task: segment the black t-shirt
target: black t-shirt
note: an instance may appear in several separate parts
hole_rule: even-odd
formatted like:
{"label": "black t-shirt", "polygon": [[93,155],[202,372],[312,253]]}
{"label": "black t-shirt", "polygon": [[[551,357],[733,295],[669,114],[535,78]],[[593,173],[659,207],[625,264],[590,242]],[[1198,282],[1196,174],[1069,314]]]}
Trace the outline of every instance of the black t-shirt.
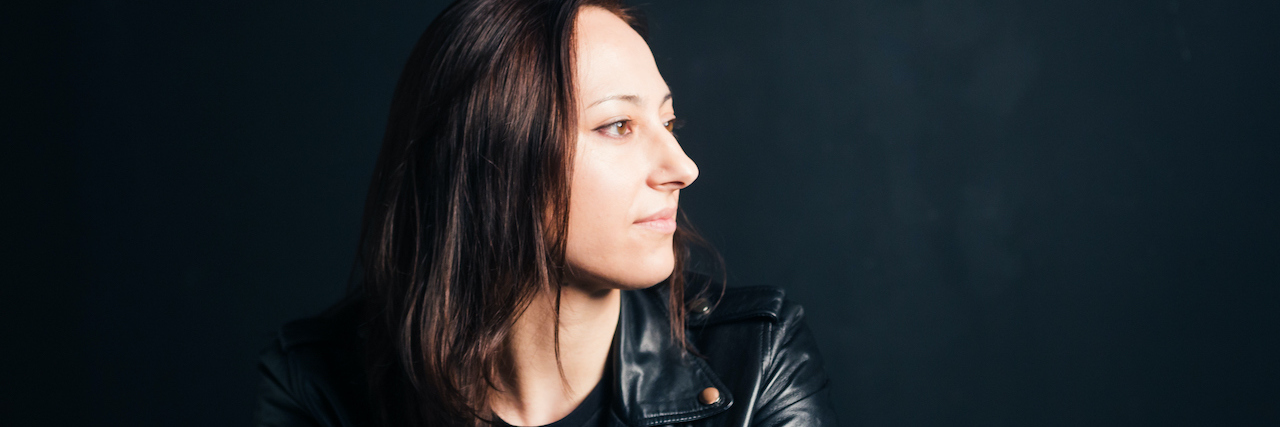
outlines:
{"label": "black t-shirt", "polygon": [[[609,415],[608,394],[607,385],[610,376],[606,373],[580,405],[562,419],[541,427],[600,427],[607,426],[607,420]],[[497,427],[513,427],[498,418]]]}

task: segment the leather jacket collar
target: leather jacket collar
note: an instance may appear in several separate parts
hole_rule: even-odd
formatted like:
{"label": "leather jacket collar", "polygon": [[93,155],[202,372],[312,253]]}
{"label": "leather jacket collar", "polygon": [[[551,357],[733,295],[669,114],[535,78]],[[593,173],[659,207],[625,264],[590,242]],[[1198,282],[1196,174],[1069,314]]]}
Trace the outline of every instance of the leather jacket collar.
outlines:
{"label": "leather jacket collar", "polygon": [[[659,292],[648,290],[622,292],[620,316],[613,347],[614,393],[612,405],[614,413],[632,426],[649,426],[692,421],[712,416],[728,409],[733,403],[733,398],[728,389],[702,358],[695,356],[674,343],[671,336],[665,300]],[[700,402],[697,396],[708,387],[719,390],[719,400],[710,404]]]}

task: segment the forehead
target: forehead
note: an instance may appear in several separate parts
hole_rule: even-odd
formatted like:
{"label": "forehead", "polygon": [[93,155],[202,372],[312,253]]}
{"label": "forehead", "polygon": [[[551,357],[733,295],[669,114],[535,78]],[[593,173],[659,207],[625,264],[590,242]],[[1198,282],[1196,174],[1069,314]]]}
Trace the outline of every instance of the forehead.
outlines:
{"label": "forehead", "polygon": [[575,78],[582,101],[589,103],[596,97],[620,94],[635,94],[645,98],[665,95],[667,87],[658,70],[651,51],[641,36],[623,20],[607,10],[596,7],[585,7],[579,12],[575,28],[575,46],[576,68]]}

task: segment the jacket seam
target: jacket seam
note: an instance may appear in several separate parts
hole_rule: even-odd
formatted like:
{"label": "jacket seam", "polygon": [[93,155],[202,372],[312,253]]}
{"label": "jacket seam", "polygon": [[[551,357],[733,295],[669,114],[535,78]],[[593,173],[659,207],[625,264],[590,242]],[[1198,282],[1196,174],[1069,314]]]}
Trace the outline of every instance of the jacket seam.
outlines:
{"label": "jacket seam", "polygon": [[749,319],[762,318],[767,319],[772,322],[776,322],[778,320],[778,316],[774,311],[766,309],[763,309],[754,311],[734,314],[730,316],[715,318],[709,318],[701,322],[705,325],[714,325],[739,321]]}
{"label": "jacket seam", "polygon": [[[774,326],[773,324],[762,324],[760,340],[761,340],[760,351],[761,369],[760,374],[763,380],[765,377],[769,373],[773,363],[771,355],[773,352],[772,330]],[[766,386],[762,382],[761,387]]]}

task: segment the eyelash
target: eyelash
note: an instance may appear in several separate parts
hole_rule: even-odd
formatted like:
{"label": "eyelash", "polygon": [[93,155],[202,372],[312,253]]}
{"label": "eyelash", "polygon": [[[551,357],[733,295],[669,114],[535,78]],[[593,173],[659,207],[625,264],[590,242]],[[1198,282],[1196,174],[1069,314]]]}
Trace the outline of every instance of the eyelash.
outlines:
{"label": "eyelash", "polygon": [[[629,125],[632,120],[626,119],[628,120],[621,120],[609,123],[595,129],[596,132],[604,133],[607,136],[617,138],[629,135],[632,131],[629,126]],[[674,118],[666,122],[664,127],[670,132],[674,134],[674,130],[683,128],[685,121],[679,118]],[[610,129],[615,129],[619,125],[623,125],[623,127],[626,131],[615,136],[609,134]]]}

